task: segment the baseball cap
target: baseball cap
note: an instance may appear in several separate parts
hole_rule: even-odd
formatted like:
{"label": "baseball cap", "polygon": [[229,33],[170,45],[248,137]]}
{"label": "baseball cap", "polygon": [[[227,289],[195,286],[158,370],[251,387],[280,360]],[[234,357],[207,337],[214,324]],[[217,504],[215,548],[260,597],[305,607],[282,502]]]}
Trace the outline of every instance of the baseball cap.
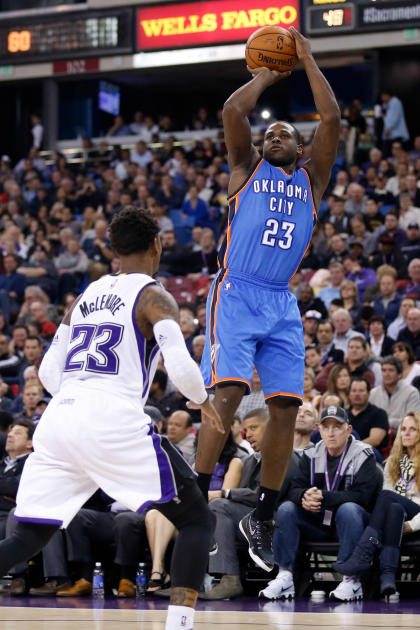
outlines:
{"label": "baseball cap", "polygon": [[160,421],[161,423],[163,419],[163,417],[159,409],[151,405],[148,405],[144,407],[144,409],[145,413],[150,417],[153,423],[157,425]]}
{"label": "baseball cap", "polygon": [[341,424],[348,422],[348,417],[346,412],[343,408],[332,405],[329,405],[321,414],[320,423],[322,423],[325,419],[330,418],[337,420]]}
{"label": "baseball cap", "polygon": [[419,229],[419,224],[417,223],[410,223],[407,228],[408,229]]}
{"label": "baseball cap", "polygon": [[381,237],[381,243],[386,244],[391,244],[395,245],[395,240],[393,237],[384,235],[384,236]]}
{"label": "baseball cap", "polygon": [[315,310],[308,310],[308,311],[304,313],[306,319],[314,319],[318,321],[319,321],[322,319],[322,315],[319,311]]}

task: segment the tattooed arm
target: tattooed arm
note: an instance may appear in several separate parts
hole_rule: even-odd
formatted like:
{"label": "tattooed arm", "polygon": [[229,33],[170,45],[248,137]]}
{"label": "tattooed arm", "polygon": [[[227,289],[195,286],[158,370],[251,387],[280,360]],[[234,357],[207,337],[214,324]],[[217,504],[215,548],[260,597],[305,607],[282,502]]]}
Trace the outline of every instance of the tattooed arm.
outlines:
{"label": "tattooed arm", "polygon": [[177,304],[173,297],[164,289],[156,285],[148,285],[141,293],[136,306],[136,321],[143,335],[149,339],[154,336],[161,350],[164,359],[165,367],[171,380],[181,393],[203,411],[203,418],[204,422],[208,419],[212,427],[224,434],[224,429],[220,418],[209,399],[207,395],[199,368],[188,352],[179,324],[179,312]]}

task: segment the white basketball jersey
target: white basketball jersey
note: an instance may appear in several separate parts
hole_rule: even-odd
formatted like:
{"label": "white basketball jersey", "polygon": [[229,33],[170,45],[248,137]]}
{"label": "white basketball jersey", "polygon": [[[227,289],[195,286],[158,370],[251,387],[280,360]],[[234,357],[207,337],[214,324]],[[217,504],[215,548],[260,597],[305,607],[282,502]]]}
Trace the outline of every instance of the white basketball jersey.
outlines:
{"label": "white basketball jersey", "polygon": [[150,276],[140,273],[107,275],[90,284],[82,295],[72,313],[70,323],[71,333],[63,376],[62,385],[75,387],[79,384],[83,383],[96,389],[103,389],[121,395],[139,397],[143,406],[146,402],[159,358],[159,348],[154,339],[148,341],[139,330],[135,317],[135,307],[141,291],[148,285],[155,282]]}

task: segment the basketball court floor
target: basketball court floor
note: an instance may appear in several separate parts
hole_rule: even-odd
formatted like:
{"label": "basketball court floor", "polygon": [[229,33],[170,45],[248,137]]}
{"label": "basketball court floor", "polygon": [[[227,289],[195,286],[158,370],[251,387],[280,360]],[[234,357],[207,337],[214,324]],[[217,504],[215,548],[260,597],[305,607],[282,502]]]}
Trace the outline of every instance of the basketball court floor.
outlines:
{"label": "basketball court floor", "polygon": [[[420,587],[419,583],[419,598],[415,600],[402,600],[396,604],[383,601],[370,601],[347,603],[330,602],[327,598],[324,602],[312,602],[306,599],[283,602],[263,602],[253,598],[242,598],[230,601],[212,602],[198,602],[194,630],[319,630],[323,629],[366,630],[393,629],[420,630]],[[134,630],[138,628],[146,630],[165,630],[165,610],[169,600],[147,599],[142,601],[110,599],[99,602],[90,598],[12,598],[3,595],[0,599],[0,630]]]}

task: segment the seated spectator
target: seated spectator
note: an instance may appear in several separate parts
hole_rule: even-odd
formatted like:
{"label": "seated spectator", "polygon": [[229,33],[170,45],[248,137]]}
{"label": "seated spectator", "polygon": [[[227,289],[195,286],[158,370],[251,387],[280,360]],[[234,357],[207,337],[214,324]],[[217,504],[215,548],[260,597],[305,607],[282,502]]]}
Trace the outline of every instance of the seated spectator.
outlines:
{"label": "seated spectator", "polygon": [[165,210],[176,209],[181,208],[183,200],[183,192],[181,188],[175,186],[173,182],[173,178],[167,174],[162,176],[160,187],[157,189],[155,197],[157,202],[165,208]]}
{"label": "seated spectator", "polygon": [[181,331],[183,335],[186,346],[192,356],[192,346],[195,330],[194,316],[189,312],[185,309],[181,309],[180,314],[180,325]]}
{"label": "seated spectator", "polygon": [[43,397],[43,390],[36,384],[27,383],[29,384],[25,384],[22,390],[22,394],[23,408],[21,412],[15,415],[15,422],[22,421],[32,421],[32,418],[36,411],[37,404],[39,400]]}
{"label": "seated spectator", "polygon": [[389,427],[387,414],[384,410],[370,403],[369,399],[371,388],[369,381],[363,377],[354,377],[351,382],[349,395],[350,405],[347,411],[349,421],[353,428],[358,433],[360,440],[378,449],[386,447],[388,440],[388,431]]}
{"label": "seated spectator", "polygon": [[192,348],[192,355],[197,364],[200,365],[204,348],[205,342],[205,335],[197,335],[193,337]]}
{"label": "seated spectator", "polygon": [[360,321],[360,312],[362,306],[358,299],[358,290],[356,284],[349,279],[345,279],[341,284],[340,289],[340,296],[343,301],[343,306],[349,313],[352,319],[353,325],[358,325]]}
{"label": "seated spectator", "polygon": [[381,213],[379,209],[378,201],[373,197],[368,198],[366,204],[366,215],[368,222],[370,231],[374,232],[379,228],[383,226],[384,222],[384,217]]}
{"label": "seated spectator", "polygon": [[338,308],[332,315],[331,319],[335,330],[333,341],[335,348],[343,351],[346,357],[348,350],[348,344],[351,338],[352,338],[361,334],[352,329],[352,319],[350,314],[345,308]]}
{"label": "seated spectator", "polygon": [[175,232],[174,230],[165,230],[161,235],[162,251],[158,275],[175,276],[180,275],[184,275],[185,270],[183,249],[178,245]]}
{"label": "seated spectator", "polygon": [[373,234],[367,230],[367,221],[364,215],[358,214],[351,219],[350,224],[352,233],[349,237],[347,242],[350,246],[356,242],[361,244],[366,255],[369,256],[376,250],[376,240]]}
{"label": "seated spectator", "polygon": [[71,292],[81,293],[83,281],[88,268],[89,261],[86,253],[80,247],[80,242],[78,237],[71,237],[68,242],[66,250],[55,259],[55,264],[59,275],[58,292],[58,297],[60,301],[66,293]]}
{"label": "seated spectator", "polygon": [[236,412],[241,420],[253,410],[257,408],[263,408],[268,410],[265,401],[264,393],[262,389],[261,381],[258,373],[254,365],[253,369],[253,373],[251,381],[251,389],[248,395],[243,396]]}
{"label": "seated spectator", "polygon": [[335,226],[337,234],[348,234],[350,227],[350,222],[351,214],[345,211],[345,202],[344,198],[334,197],[334,198],[330,212],[329,221]]}
{"label": "seated spectator", "polygon": [[16,506],[16,496],[20,479],[25,461],[32,450],[32,439],[35,427],[30,421],[21,419],[22,420],[15,420],[8,434],[5,447],[7,455],[0,463],[0,539],[4,539],[6,531],[6,521],[10,510]]}
{"label": "seated spectator", "polygon": [[110,127],[106,133],[106,137],[115,137],[127,135],[131,135],[131,131],[129,126],[125,124],[124,118],[118,114],[114,119],[113,125]]}
{"label": "seated spectator", "polygon": [[391,236],[384,235],[380,237],[379,248],[379,253],[375,254],[370,260],[371,267],[376,270],[381,266],[385,264],[395,268],[397,271],[397,278],[405,278],[407,274],[407,267],[405,258],[397,247],[395,239]]}
{"label": "seated spectator", "polygon": [[412,348],[409,344],[403,341],[399,341],[394,343],[391,350],[393,356],[400,360],[403,368],[402,375],[402,380],[409,385],[412,385],[415,378],[420,375],[420,364],[416,361],[416,357]]}
{"label": "seated spectator", "polygon": [[340,297],[340,288],[345,276],[344,271],[343,265],[338,261],[332,261],[328,266],[330,274],[330,285],[321,289],[318,293],[317,297],[322,300],[327,310],[332,299]]}
{"label": "seated spectator", "polygon": [[13,328],[12,331],[11,339],[9,343],[9,351],[11,355],[16,355],[21,361],[24,357],[24,343],[28,335],[27,328],[23,325],[16,324]]}
{"label": "seated spectator", "polygon": [[344,352],[335,348],[333,341],[334,335],[334,329],[332,323],[328,320],[319,322],[317,334],[318,344],[321,354],[321,365],[324,366],[328,363],[343,363],[344,359]]}
{"label": "seated spectator", "polygon": [[385,241],[386,244],[394,244],[397,249],[404,244],[406,243],[407,237],[404,229],[399,227],[398,218],[398,214],[396,210],[392,209],[385,215],[384,221],[384,225],[376,230],[374,234],[377,239],[377,246],[380,243],[384,243],[383,238],[386,237],[393,239],[393,241]]}
{"label": "seated spectator", "polygon": [[305,346],[316,343],[318,326],[322,318],[321,313],[315,310],[310,310],[305,312],[302,316],[302,320],[304,335],[304,340]]}
{"label": "seated spectator", "polygon": [[347,245],[342,235],[337,234],[333,234],[329,241],[329,252],[324,260],[324,266],[329,266],[329,262],[338,262],[342,263],[345,257],[348,253]]}
{"label": "seated spectator", "polygon": [[[322,541],[339,540],[338,562],[343,562],[349,558],[368,521],[369,513],[378,492],[378,479],[375,460],[371,447],[354,439],[346,412],[340,407],[330,406],[322,413],[319,426],[322,439],[316,446],[305,450],[300,459],[299,472],[293,479],[285,502],[281,504],[276,513],[276,524],[273,542],[275,561],[279,568],[277,575],[259,595],[265,599],[289,598],[295,595],[293,571],[301,537]],[[330,598],[339,601],[350,601],[363,598],[362,584],[350,573],[344,573],[342,582],[330,594]]]}
{"label": "seated spectator", "polygon": [[192,428],[192,418],[190,414],[185,411],[179,410],[172,413],[168,419],[167,430],[167,436],[170,442],[176,446],[181,452],[185,459],[192,464],[195,459],[196,444],[195,443],[195,434]]}
{"label": "seated spectator", "polygon": [[213,231],[209,228],[203,228],[200,240],[200,251],[193,251],[186,255],[184,263],[188,276],[193,278],[197,275],[197,279],[202,275],[212,275],[218,272],[218,253],[216,248],[216,244]]}
{"label": "seated spectator", "polygon": [[153,161],[153,156],[152,152],[148,149],[147,145],[142,139],[136,144],[136,148],[131,150],[130,157],[130,161],[136,164],[142,168],[147,168],[149,164]]}
{"label": "seated spectator", "polygon": [[396,285],[394,276],[392,275],[383,274],[379,281],[379,289],[380,293],[374,302],[373,306],[377,315],[383,315],[387,326],[398,316],[398,314],[401,302],[401,298],[396,291]]}
{"label": "seated spectator", "polygon": [[198,196],[198,190],[197,186],[193,185],[189,189],[189,198],[183,201],[181,208],[182,215],[184,219],[191,227],[198,225],[202,227],[211,227],[211,224],[208,205]]}
{"label": "seated spectator", "polygon": [[313,370],[316,377],[322,369],[321,361],[322,359],[320,348],[317,344],[309,344],[305,349],[305,365]]}
{"label": "seated spectator", "polygon": [[401,420],[409,411],[420,411],[420,395],[418,390],[414,387],[405,383],[402,379],[402,365],[400,360],[393,356],[388,356],[383,359],[382,368],[382,376],[383,380],[382,384],[372,389],[369,399],[371,403],[381,408],[387,413],[389,423],[393,428],[395,432],[398,428]]}
{"label": "seated spectator", "polygon": [[[224,490],[221,497],[210,502],[210,509],[216,517],[216,525],[214,535],[217,551],[209,557],[209,573],[221,575],[220,582],[207,593],[200,593],[199,598],[209,600],[216,600],[236,597],[242,594],[243,590],[240,578],[240,568],[236,545],[236,541],[245,542],[239,528],[239,523],[255,506],[257,501],[260,481],[261,462],[260,449],[268,417],[267,412],[263,409],[256,409],[245,416],[243,424],[246,436],[255,452],[244,460],[241,478],[238,488]],[[296,472],[298,455],[294,453],[284,482],[278,496],[279,501],[285,496],[290,482]]]}
{"label": "seated spectator", "polygon": [[[337,395],[343,402],[347,408],[349,401],[348,397],[351,379],[350,368],[344,364],[335,364],[337,365],[329,364],[327,372],[322,371],[316,381],[316,385],[321,393],[326,393]],[[327,375],[326,387],[324,382],[325,375]]]}
{"label": "seated spectator", "polygon": [[296,419],[294,434],[294,441],[293,446],[294,452],[300,456],[304,451],[307,448],[313,445],[311,441],[311,436],[316,426],[318,418],[318,414],[316,409],[310,402],[306,401],[299,407]]}
{"label": "seated spectator", "polygon": [[158,408],[164,418],[168,418],[176,411],[180,409],[180,399],[176,391],[169,386],[167,373],[161,369],[157,369],[150,388],[149,397],[147,401],[147,405]]}
{"label": "seated spectator", "polygon": [[385,318],[379,314],[377,315],[373,315],[369,320],[369,328],[368,326],[369,335],[368,340],[372,355],[376,357],[382,357],[387,356],[391,353],[394,340],[385,333],[387,328]]}
{"label": "seated spectator", "polygon": [[26,278],[28,285],[36,285],[47,293],[51,300],[55,299],[57,292],[57,286],[58,282],[56,269],[53,261],[47,257],[47,251],[43,246],[37,245],[29,261],[25,261],[18,267],[17,272],[23,274]]}
{"label": "seated spectator", "polygon": [[17,272],[18,262],[17,256],[13,254],[9,254],[3,257],[3,265],[4,271],[0,275],[0,306],[7,324],[11,316],[14,321],[19,313],[20,305],[23,300],[27,280],[25,275]]}
{"label": "seated spectator", "polygon": [[364,214],[367,200],[365,194],[365,188],[358,183],[354,182],[349,185],[347,192],[348,197],[344,207],[346,212],[352,216],[360,213]]}
{"label": "seated spectator", "polygon": [[400,209],[399,216],[399,227],[406,231],[410,224],[419,225],[420,221],[420,208],[413,206],[412,203],[411,197],[409,192],[401,192],[399,196]]}
{"label": "seated spectator", "polygon": [[403,297],[400,305],[399,314],[389,326],[387,332],[388,336],[392,338],[395,341],[397,338],[400,331],[407,326],[407,315],[409,310],[416,307],[416,302],[413,298]]}
{"label": "seated spectator", "polygon": [[420,308],[410,308],[406,316],[407,326],[398,333],[397,341],[404,341],[410,345],[416,356],[416,360],[420,360]]}
{"label": "seated spectator", "polygon": [[41,362],[43,353],[42,346],[39,337],[27,336],[24,342],[24,346],[23,350],[24,356],[20,365],[19,373],[17,379],[20,385],[23,386],[24,382],[23,378],[23,374],[26,368],[33,365],[38,368]]}
{"label": "seated spectator", "polygon": [[301,316],[308,311],[313,310],[318,311],[321,315],[321,319],[327,319],[328,313],[323,301],[319,297],[315,297],[313,289],[309,284],[304,284],[300,289],[298,293],[298,306]]}
{"label": "seated spectator", "polygon": [[352,253],[346,261],[348,263],[350,271],[347,275],[347,280],[354,282],[358,289],[359,297],[359,301],[362,302],[367,288],[377,284],[377,279],[376,274],[374,270],[365,266],[361,258],[353,251],[357,247],[354,243],[351,247]]}
{"label": "seated spectator", "polygon": [[11,354],[9,350],[9,342],[7,336],[0,333],[0,377],[5,378],[11,379],[16,378],[19,371],[21,359],[15,354]]}
{"label": "seated spectator", "polygon": [[416,222],[410,222],[407,227],[406,232],[407,236],[407,240],[405,244],[401,246],[400,251],[405,256],[409,263],[410,263],[412,259],[420,257],[420,224]]}
{"label": "seated spectator", "polygon": [[304,372],[303,397],[303,401],[307,401],[316,406],[318,405],[320,397],[319,392],[315,387],[315,383],[316,379],[315,373],[311,367],[305,367]]}
{"label": "seated spectator", "polygon": [[241,459],[245,459],[246,455],[251,454],[254,452],[248,440],[244,439],[243,434],[243,426],[240,418],[238,414],[235,414],[232,424],[231,432],[234,441],[238,448],[237,452],[239,457],[241,457]]}
{"label": "seated spectator", "polygon": [[409,281],[405,289],[405,295],[412,298],[416,300],[420,299],[420,258],[415,258],[410,261],[408,267],[408,271]]}
{"label": "seated spectator", "polygon": [[91,239],[86,239],[83,244],[83,249],[89,260],[88,266],[89,282],[91,282],[108,273],[110,262],[114,256],[107,234],[108,225],[104,219],[98,219],[95,223],[95,237]]}
{"label": "seated spectator", "polygon": [[401,541],[401,531],[404,537],[420,530],[420,488],[416,477],[420,464],[419,458],[420,432],[420,414],[411,412],[404,417],[401,423],[389,457],[385,465],[383,489],[380,493],[370,517],[369,522],[352,554],[347,560],[339,559],[335,565],[336,570],[358,576],[368,571],[375,555],[379,550],[380,580],[381,596],[388,596],[396,592],[395,576],[399,564]]}
{"label": "seated spectator", "polygon": [[30,306],[29,309],[32,320],[39,323],[40,327],[40,331],[39,333],[42,338],[48,341],[51,341],[55,334],[57,327],[55,323],[49,320],[47,314],[48,310],[46,305],[44,303],[37,301],[33,301]]}

